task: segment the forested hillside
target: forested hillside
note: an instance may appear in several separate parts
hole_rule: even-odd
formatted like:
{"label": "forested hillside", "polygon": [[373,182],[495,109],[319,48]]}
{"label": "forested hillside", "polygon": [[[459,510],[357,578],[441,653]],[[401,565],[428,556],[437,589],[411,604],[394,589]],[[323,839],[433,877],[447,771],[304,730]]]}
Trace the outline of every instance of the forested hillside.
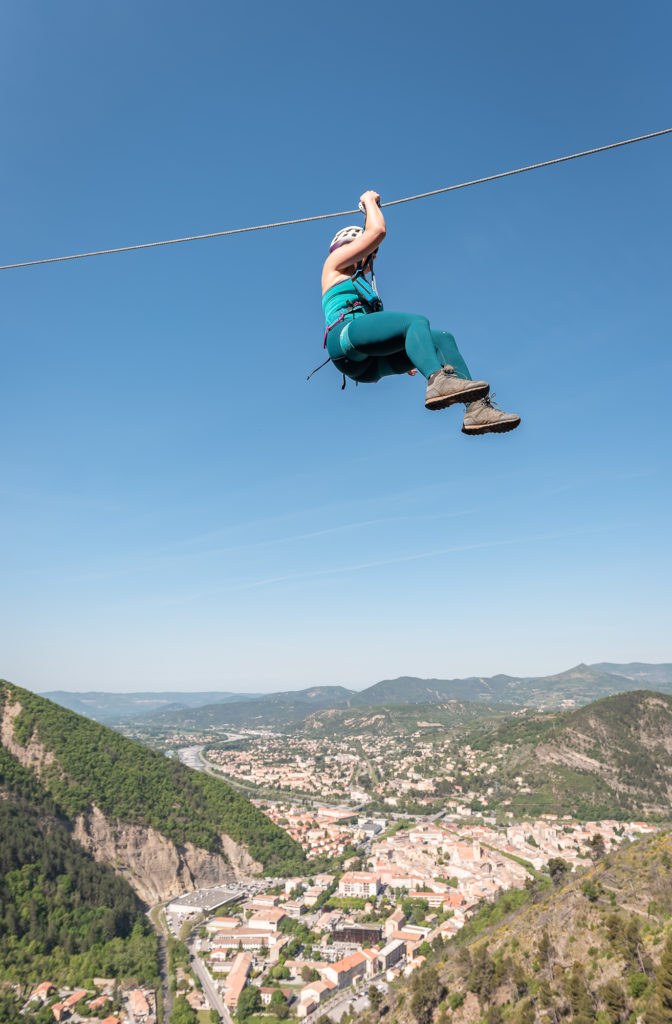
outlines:
{"label": "forested hillside", "polygon": [[471,1024],[483,1020],[488,1024],[558,1024],[563,1020],[586,1024],[623,1024],[627,1021],[649,1024],[668,1024],[672,1019],[672,836],[666,832],[610,853],[577,877],[573,877],[560,857],[550,863],[551,880],[531,882],[525,890],[507,892],[493,904],[487,904],[455,938],[442,947],[438,941],[421,970],[393,985],[386,1000],[375,999],[376,1007],[358,1017],[358,1024],[432,1024]]}
{"label": "forested hillside", "polygon": [[[133,978],[153,984],[158,974],[156,938],[130,885],[107,865],[95,862],[71,837],[67,822],[56,803],[30,772],[26,771],[10,753],[0,746],[0,962],[0,979],[30,985],[48,978],[53,983],[81,984],[95,976]],[[7,1005],[0,1005],[0,1020],[11,1020],[13,997],[7,995]]]}
{"label": "forested hillside", "polygon": [[20,705],[21,710],[10,726],[15,740],[24,748],[35,738],[47,754],[41,758],[40,781],[70,820],[95,804],[107,819],[151,827],[178,845],[189,842],[201,849],[225,856],[222,834],[247,848],[252,858],[269,870],[294,869],[302,862],[302,851],[283,830],[273,824],[246,799],[221,780],[199,773],[148,749],[95,722],[75,714],[43,698],[5,682],[0,685],[0,708]]}

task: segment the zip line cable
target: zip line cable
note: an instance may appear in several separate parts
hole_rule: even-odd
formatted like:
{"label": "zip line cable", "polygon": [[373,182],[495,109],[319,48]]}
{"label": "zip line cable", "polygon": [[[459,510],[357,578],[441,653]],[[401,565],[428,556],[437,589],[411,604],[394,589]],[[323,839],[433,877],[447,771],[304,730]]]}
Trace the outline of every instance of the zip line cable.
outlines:
{"label": "zip line cable", "polygon": [[[36,260],[0,266],[0,271],[19,268],[137,250],[264,230],[352,215],[361,212],[355,209],[271,223],[159,241]],[[381,203],[381,207],[389,207],[445,193],[576,159],[672,133],[670,128],[542,162],[403,198]]]}

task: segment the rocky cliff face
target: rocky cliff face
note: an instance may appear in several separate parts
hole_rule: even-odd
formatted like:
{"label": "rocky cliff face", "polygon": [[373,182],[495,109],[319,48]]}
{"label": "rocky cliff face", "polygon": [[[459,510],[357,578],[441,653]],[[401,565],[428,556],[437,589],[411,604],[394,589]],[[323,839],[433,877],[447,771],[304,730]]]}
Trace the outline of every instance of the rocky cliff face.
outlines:
{"label": "rocky cliff face", "polygon": [[[166,900],[196,888],[213,886],[237,877],[259,873],[263,866],[254,860],[244,846],[236,843],[227,835],[221,835],[223,855],[210,853],[190,843],[180,847],[153,828],[109,820],[94,803],[73,821],[73,837],[98,861],[106,862],[127,879],[142,900],[150,904]],[[1,743],[26,767],[40,776],[44,769],[55,762],[54,754],[45,748],[35,734],[24,747],[16,741],[13,729],[14,720],[22,710],[19,702],[3,706],[0,727]]]}
{"label": "rocky cliff face", "polygon": [[258,872],[262,868],[249,855],[245,849],[232,841],[229,836],[222,836],[223,847],[229,860],[219,855],[209,853],[189,843],[180,848],[153,828],[109,821],[97,806],[93,805],[85,814],[78,816],[74,824],[73,835],[96,860],[107,862],[128,880],[142,900],[150,904],[160,902],[196,888],[213,886],[242,875]]}

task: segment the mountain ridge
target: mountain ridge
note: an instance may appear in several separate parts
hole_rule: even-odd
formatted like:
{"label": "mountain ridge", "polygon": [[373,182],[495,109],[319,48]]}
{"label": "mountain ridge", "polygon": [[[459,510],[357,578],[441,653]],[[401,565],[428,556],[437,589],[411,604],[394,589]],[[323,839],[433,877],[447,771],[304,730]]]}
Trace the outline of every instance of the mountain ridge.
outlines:
{"label": "mountain ridge", "polygon": [[[541,677],[519,677],[500,674],[490,677],[468,677],[464,679],[425,679],[409,676],[380,681],[360,691],[334,686],[315,686],[296,691],[285,691],[245,701],[212,704],[190,709],[187,713],[166,711],[143,716],[142,722],[149,726],[190,725],[196,728],[223,726],[255,728],[294,726],[314,712],[329,708],[382,707],[395,704],[444,703],[450,700],[525,705],[548,709],[573,704],[586,704],[611,694],[631,690],[633,680],[623,675],[603,672],[598,668],[581,663],[563,672]],[[657,688],[672,693],[672,671],[668,674],[666,665],[649,666],[658,679]]]}

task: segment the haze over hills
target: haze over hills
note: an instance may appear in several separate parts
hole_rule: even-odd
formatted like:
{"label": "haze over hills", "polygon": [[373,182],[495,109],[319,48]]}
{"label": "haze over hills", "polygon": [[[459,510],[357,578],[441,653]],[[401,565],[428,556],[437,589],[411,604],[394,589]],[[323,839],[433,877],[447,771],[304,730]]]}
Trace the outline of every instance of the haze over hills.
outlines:
{"label": "haze over hills", "polygon": [[[323,708],[389,706],[412,703],[442,703],[448,701],[492,702],[552,708],[562,706],[563,700],[584,703],[633,688],[632,682],[653,685],[662,692],[672,692],[672,664],[653,665],[639,662],[626,664],[604,662],[592,665],[581,664],[565,672],[545,677],[519,677],[501,674],[490,677],[472,677],[451,679],[428,679],[406,676],[380,681],[359,691],[340,686],[314,686],[295,691],[272,693],[239,693],[228,691],[97,692],[47,691],[43,696],[71,710],[102,723],[116,725],[126,721],[167,723],[187,720],[195,724],[250,726],[286,725],[302,720],[306,715]],[[182,714],[199,708],[203,709],[203,717]]]}
{"label": "haze over hills", "polygon": [[243,694],[224,691],[190,692],[179,691],[123,693],[89,691],[85,692],[74,692],[57,690],[44,692],[42,696],[75,712],[103,723],[115,722],[127,717],[169,710],[176,711],[215,703],[238,702],[254,699],[263,695],[254,693]]}
{"label": "haze over hills", "polygon": [[[321,709],[383,707],[412,704],[442,704],[452,701],[496,703],[552,709],[589,703],[600,698],[632,689],[632,679],[614,672],[608,673],[593,666],[581,664],[565,672],[550,676],[525,678],[499,675],[488,678],[475,677],[447,680],[406,677],[381,681],[359,692],[337,686],[311,687],[303,690],[271,694],[244,701],[219,702],[178,712],[167,709],[142,716],[145,724],[160,727],[179,725],[202,729],[214,727],[283,728],[305,720],[310,715]],[[646,681],[647,668],[655,677],[657,690],[672,693],[672,672],[668,673],[667,666],[648,666],[641,665],[637,679]]]}
{"label": "haze over hills", "polygon": [[260,873],[265,868],[298,866],[303,863],[303,851],[291,838],[225,782],[194,771],[128,739],[113,730],[67,710],[42,697],[0,681],[1,740],[6,755],[18,761],[50,795],[73,837],[97,860],[111,864],[128,879],[142,900],[153,902],[200,885],[213,885],[237,875]]}
{"label": "haze over hills", "polygon": [[663,685],[672,683],[672,664],[666,663],[654,665],[640,662],[635,662],[624,664],[617,664],[607,662],[591,665],[594,669],[604,672],[618,674],[630,679]]}
{"label": "haze over hills", "polygon": [[251,728],[264,727],[284,727],[303,720],[309,714],[317,709],[347,706],[354,692],[339,686],[316,686],[302,690],[268,694],[251,700],[212,704],[179,712],[168,710],[145,715],[142,720],[146,723],[166,726],[179,723],[186,728],[191,726],[202,729],[225,725]]}

